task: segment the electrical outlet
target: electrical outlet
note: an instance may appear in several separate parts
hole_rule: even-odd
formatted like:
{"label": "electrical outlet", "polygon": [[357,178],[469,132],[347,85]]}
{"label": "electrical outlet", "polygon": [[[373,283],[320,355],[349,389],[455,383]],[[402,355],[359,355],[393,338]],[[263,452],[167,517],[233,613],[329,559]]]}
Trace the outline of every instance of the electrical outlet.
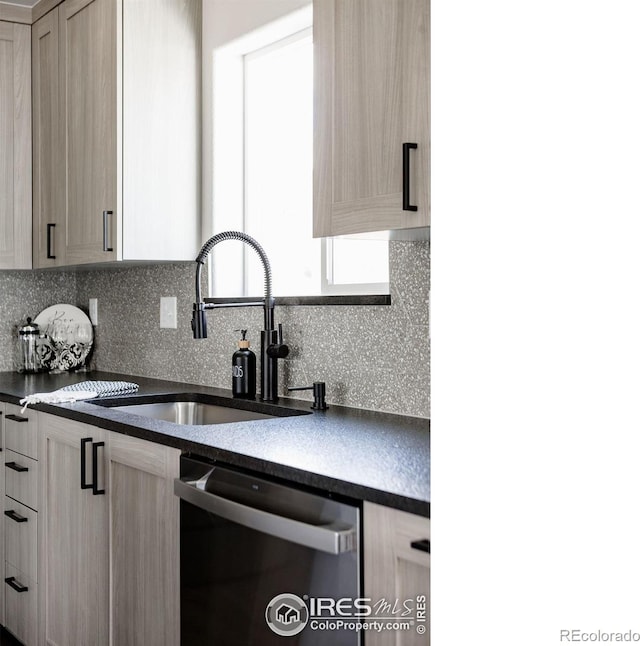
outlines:
{"label": "electrical outlet", "polygon": [[98,298],[89,298],[89,315],[91,322],[94,326],[98,325]]}
{"label": "electrical outlet", "polygon": [[160,297],[160,328],[168,328],[177,329],[177,297]]}

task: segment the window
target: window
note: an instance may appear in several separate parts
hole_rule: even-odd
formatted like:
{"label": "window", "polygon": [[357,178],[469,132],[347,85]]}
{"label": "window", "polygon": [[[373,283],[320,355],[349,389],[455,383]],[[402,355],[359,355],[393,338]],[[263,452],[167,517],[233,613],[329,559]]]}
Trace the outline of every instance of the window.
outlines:
{"label": "window", "polygon": [[[271,262],[274,296],[293,296],[388,293],[388,242],[383,240],[343,239],[313,239],[312,234],[313,178],[313,50],[310,6],[267,23],[213,50],[213,232],[239,228],[254,237],[264,248]],[[257,255],[242,243],[227,243],[232,249],[217,248],[212,257],[212,296],[259,296],[263,290],[263,271]]]}

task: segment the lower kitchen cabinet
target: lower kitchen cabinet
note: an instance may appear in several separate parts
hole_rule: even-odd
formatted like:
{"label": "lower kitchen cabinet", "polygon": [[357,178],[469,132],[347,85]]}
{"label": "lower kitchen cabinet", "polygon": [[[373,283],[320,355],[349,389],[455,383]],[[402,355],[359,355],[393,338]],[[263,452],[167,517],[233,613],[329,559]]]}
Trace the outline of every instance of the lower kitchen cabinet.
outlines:
{"label": "lower kitchen cabinet", "polygon": [[3,467],[2,478],[4,493],[2,500],[4,530],[2,558],[4,569],[3,579],[4,611],[3,625],[24,644],[28,645],[37,643],[38,564],[37,555],[38,515],[38,475],[37,444],[31,440],[37,439],[38,419],[34,411],[23,414],[19,406],[6,403],[4,407],[4,420]]}
{"label": "lower kitchen cabinet", "polygon": [[173,480],[179,473],[179,451],[159,445],[54,416],[40,415],[40,516],[39,643],[60,646],[106,646],[111,643],[120,646],[151,644],[159,646],[179,643],[179,505],[172,488]]}
{"label": "lower kitchen cabinet", "polygon": [[[5,626],[5,595],[4,586],[2,582],[5,577],[4,572],[4,565],[3,556],[5,552],[4,545],[5,528],[4,525],[4,515],[0,515],[0,624]],[[4,426],[5,404],[0,401],[0,450],[4,451],[5,447]],[[4,477],[0,475],[0,499],[4,499]]]}
{"label": "lower kitchen cabinet", "polygon": [[394,601],[401,610],[395,615],[397,622],[402,622],[402,603],[409,601],[415,623],[407,630],[384,630],[380,632],[367,632],[364,646],[430,646],[430,555],[429,551],[430,522],[427,518],[371,503],[365,502],[363,512],[364,546],[364,579],[365,597],[372,599],[374,604],[383,599],[393,607]]}
{"label": "lower kitchen cabinet", "polygon": [[112,432],[109,440],[108,463],[108,478],[110,485],[111,544],[110,548],[112,585],[111,590],[112,643],[121,646],[137,646],[145,644],[156,646],[175,646],[180,643],[179,571],[179,500],[173,493],[173,479],[179,476],[179,462],[180,452],[174,449]]}
{"label": "lower kitchen cabinet", "polygon": [[106,495],[96,494],[93,488],[82,488],[81,479],[84,474],[85,485],[95,475],[104,478],[104,467],[96,475],[90,453],[94,442],[103,442],[106,434],[103,430],[44,414],[40,418],[40,521],[41,525],[40,548],[39,623],[41,644],[98,646],[109,642],[109,551],[108,502]]}

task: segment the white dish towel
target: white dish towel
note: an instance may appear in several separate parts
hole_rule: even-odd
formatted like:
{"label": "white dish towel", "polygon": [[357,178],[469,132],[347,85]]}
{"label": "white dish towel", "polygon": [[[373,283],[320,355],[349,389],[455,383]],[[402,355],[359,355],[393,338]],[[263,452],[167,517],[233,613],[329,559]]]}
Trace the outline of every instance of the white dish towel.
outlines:
{"label": "white dish towel", "polygon": [[53,392],[45,393],[36,393],[25,396],[19,403],[23,405],[22,412],[30,405],[41,403],[72,403],[77,401],[101,397],[115,396],[136,393],[139,387],[137,383],[118,381],[86,381],[66,386]]}

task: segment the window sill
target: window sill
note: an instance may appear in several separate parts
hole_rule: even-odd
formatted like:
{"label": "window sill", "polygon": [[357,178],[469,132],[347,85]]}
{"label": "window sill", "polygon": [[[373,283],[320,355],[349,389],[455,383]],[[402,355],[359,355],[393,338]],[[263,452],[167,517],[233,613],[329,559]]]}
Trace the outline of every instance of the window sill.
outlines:
{"label": "window sill", "polygon": [[[285,297],[275,297],[277,306],[323,306],[327,305],[332,306],[382,306],[391,304],[391,296],[387,294],[381,295],[340,295]],[[233,297],[229,298],[205,298],[205,303],[214,303],[218,304],[229,303],[254,303],[264,297]]]}

